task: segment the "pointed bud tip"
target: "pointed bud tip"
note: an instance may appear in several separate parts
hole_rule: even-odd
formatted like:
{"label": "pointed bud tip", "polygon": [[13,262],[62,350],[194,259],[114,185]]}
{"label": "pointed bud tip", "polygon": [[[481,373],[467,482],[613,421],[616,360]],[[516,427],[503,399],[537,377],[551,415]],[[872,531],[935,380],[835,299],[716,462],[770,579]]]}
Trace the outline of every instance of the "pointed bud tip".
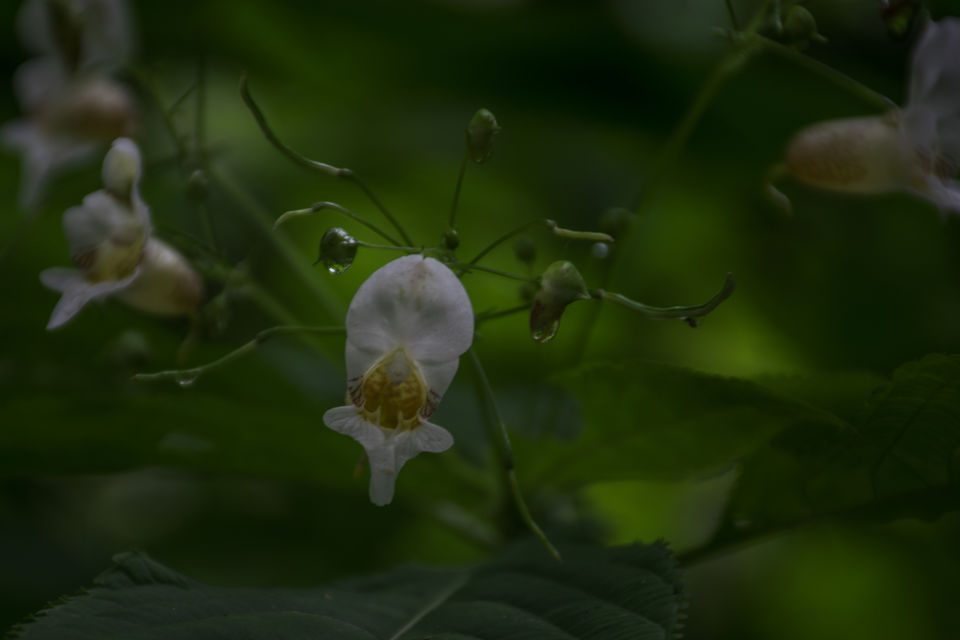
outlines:
{"label": "pointed bud tip", "polygon": [[473,162],[481,164],[487,161],[493,153],[493,139],[501,130],[493,113],[487,109],[481,108],[474,115],[467,126],[467,144],[468,152]]}

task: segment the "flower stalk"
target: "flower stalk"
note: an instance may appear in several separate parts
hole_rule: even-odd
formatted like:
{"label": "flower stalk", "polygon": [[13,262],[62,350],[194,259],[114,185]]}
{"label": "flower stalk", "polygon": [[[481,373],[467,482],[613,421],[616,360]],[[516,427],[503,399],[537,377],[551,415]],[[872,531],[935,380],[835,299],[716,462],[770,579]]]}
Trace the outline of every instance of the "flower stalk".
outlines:
{"label": "flower stalk", "polygon": [[480,389],[483,396],[482,400],[487,404],[491,412],[492,420],[489,424],[492,438],[499,453],[511,496],[515,506],[523,522],[556,560],[563,560],[559,552],[533,517],[527,505],[517,479],[511,443],[506,425],[499,411],[493,391],[484,369],[475,350],[471,346],[469,353],[480,382]]}
{"label": "flower stalk", "polygon": [[183,387],[189,386],[201,376],[228,364],[253,351],[264,342],[277,335],[307,333],[327,335],[344,333],[345,329],[341,327],[282,326],[276,326],[259,332],[249,341],[218,359],[204,365],[189,368],[169,370],[150,373],[138,373],[131,377],[136,382],[153,382],[163,380],[174,380]]}
{"label": "flower stalk", "polygon": [[245,72],[241,75],[240,86],[241,97],[253,116],[261,130],[270,143],[289,159],[303,167],[338,178],[342,178],[356,185],[381,212],[398,232],[406,244],[413,244],[411,239],[396,219],[375,195],[369,187],[354,174],[352,170],[335,166],[307,158],[294,150],[279,139],[269,125],[264,115],[254,100],[248,88],[247,75]]}
{"label": "flower stalk", "polygon": [[732,273],[728,273],[720,291],[708,301],[699,305],[660,307],[648,305],[635,301],[620,294],[599,289],[590,291],[590,296],[595,299],[611,302],[651,318],[658,319],[679,319],[685,321],[692,327],[697,327],[697,319],[705,316],[711,312],[732,294],[735,288],[735,282]]}

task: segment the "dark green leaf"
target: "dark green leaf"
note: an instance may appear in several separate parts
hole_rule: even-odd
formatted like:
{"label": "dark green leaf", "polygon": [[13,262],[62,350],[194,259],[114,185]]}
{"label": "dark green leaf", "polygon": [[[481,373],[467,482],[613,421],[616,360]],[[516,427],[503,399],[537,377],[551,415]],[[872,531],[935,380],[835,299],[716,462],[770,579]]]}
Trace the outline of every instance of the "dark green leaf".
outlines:
{"label": "dark green leaf", "polygon": [[786,431],[745,461],[718,539],[732,539],[759,530],[780,527],[811,518],[840,514],[881,520],[899,516],[934,517],[960,506],[960,356],[932,355],[900,367],[893,375],[893,381],[875,391],[856,425],[839,433],[803,425]]}
{"label": "dark green leaf", "polygon": [[677,480],[720,470],[756,449],[785,427],[800,424],[813,424],[836,429],[840,423],[832,414],[776,395],[754,383],[651,362],[637,361],[588,365],[558,376],[556,381],[580,399],[584,429],[576,440],[564,442],[552,438],[518,443],[521,470],[543,482],[557,486],[575,486],[597,481],[626,479]]}
{"label": "dark green leaf", "polygon": [[192,581],[139,553],[123,553],[114,558],[115,565],[98,577],[90,590],[40,613],[35,620],[12,631],[12,640],[69,640],[175,638],[220,638],[243,639],[315,638],[405,640],[434,638],[560,639],[587,638],[658,640],[679,636],[684,604],[677,570],[664,544],[607,549],[572,543],[560,546],[565,561],[557,563],[531,540],[508,549],[502,556],[472,570],[399,569],[388,573],[314,589],[265,589],[213,587]]}

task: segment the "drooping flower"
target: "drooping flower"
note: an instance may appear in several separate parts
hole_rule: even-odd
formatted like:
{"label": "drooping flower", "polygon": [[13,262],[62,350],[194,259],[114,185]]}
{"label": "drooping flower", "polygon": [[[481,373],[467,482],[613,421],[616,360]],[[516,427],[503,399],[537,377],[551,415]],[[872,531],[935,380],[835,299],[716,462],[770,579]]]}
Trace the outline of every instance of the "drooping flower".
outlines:
{"label": "drooping flower", "polygon": [[475,317],[465,289],[451,270],[433,258],[411,255],[390,262],[376,271],[361,285],[349,306],[346,319],[347,340],[345,353],[348,382],[348,405],[328,410],[323,416],[324,423],[333,430],[353,438],[364,447],[370,464],[369,496],[373,504],[384,505],[392,501],[397,474],[406,462],[423,451],[437,453],[447,450],[453,443],[453,436],[443,428],[428,421],[450,384],[458,368],[459,358],[472,344]]}
{"label": "drooping flower", "polygon": [[90,301],[113,296],[140,310],[161,315],[186,315],[195,309],[202,295],[202,283],[190,264],[173,248],[152,236],[149,212],[139,193],[141,166],[140,154],[134,142],[123,137],[114,142],[104,161],[102,175],[105,188],[87,195],[80,206],[70,208],[64,213],[63,223],[72,261],[78,269],[53,268],[43,271],[40,276],[44,285],[63,294],[51,316],[47,329],[54,329],[66,323]]}
{"label": "drooping flower", "polygon": [[35,208],[50,177],[62,168],[81,162],[94,154],[98,147],[118,137],[132,134],[137,125],[138,117],[134,99],[126,88],[109,75],[122,65],[131,47],[128,20],[122,0],[28,0],[23,6],[18,19],[18,30],[25,46],[39,55],[21,65],[14,74],[14,89],[25,117],[5,123],[0,133],[0,138],[6,146],[23,154],[20,205],[25,211]]}
{"label": "drooping flower", "polygon": [[908,99],[905,107],[880,116],[854,118],[820,122],[802,130],[790,141],[786,154],[785,164],[787,172],[801,181],[823,189],[861,194],[871,194],[895,191],[908,191],[931,201],[943,211],[960,212],[960,184],[955,179],[960,158],[960,19],[948,18],[927,24],[912,54]]}

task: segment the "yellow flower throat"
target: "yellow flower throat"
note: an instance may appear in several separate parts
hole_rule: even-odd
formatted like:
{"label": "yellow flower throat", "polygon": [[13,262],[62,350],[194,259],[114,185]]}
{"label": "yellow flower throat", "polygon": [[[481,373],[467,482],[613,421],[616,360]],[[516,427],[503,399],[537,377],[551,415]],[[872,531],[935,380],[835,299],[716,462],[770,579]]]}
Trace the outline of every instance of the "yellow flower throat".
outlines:
{"label": "yellow flower throat", "polygon": [[360,414],[367,422],[391,429],[412,429],[421,423],[420,414],[427,402],[427,388],[418,367],[401,347],[385,356],[372,367],[363,377],[360,388],[361,393],[356,403]]}

